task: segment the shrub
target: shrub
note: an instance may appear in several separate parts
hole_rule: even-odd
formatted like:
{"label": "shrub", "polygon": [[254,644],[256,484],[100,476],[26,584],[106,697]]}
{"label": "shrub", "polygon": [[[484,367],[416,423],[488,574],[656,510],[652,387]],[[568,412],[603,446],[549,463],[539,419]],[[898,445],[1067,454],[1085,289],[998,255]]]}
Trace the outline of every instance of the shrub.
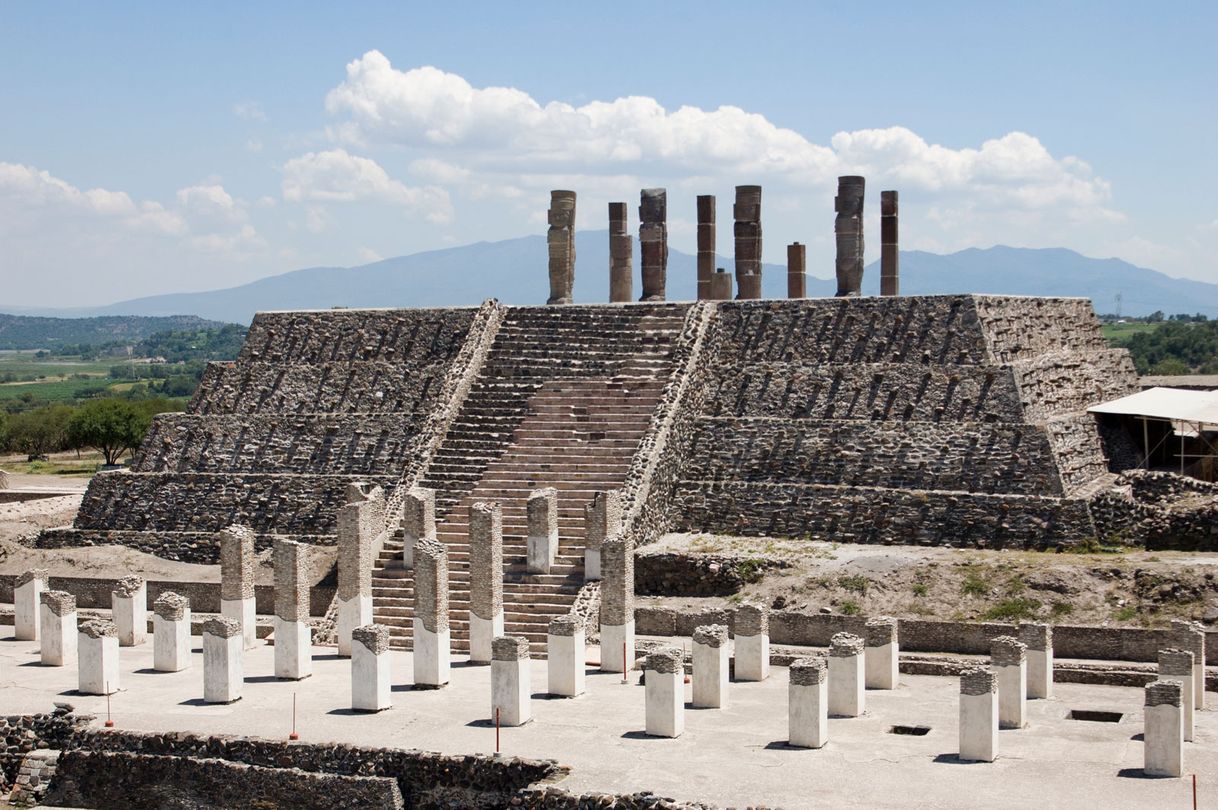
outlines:
{"label": "shrub", "polygon": [[979,597],[987,595],[990,591],[990,587],[987,581],[982,577],[975,573],[969,573],[962,582],[961,587],[961,592],[965,595]]}
{"label": "shrub", "polygon": [[924,597],[928,595],[929,591],[929,586],[925,583],[920,582],[913,584],[912,589],[913,594],[918,597]]}
{"label": "shrub", "polygon": [[839,576],[838,585],[845,590],[865,595],[867,593],[870,583],[867,577],[860,575]]}
{"label": "shrub", "polygon": [[1041,605],[1039,601],[1028,598],[1017,597],[1005,599],[988,608],[982,615],[982,619],[988,621],[1014,621],[1030,619],[1035,617]]}
{"label": "shrub", "polygon": [[859,604],[852,600],[844,600],[839,606],[839,610],[841,614],[851,616],[861,614],[861,608]]}

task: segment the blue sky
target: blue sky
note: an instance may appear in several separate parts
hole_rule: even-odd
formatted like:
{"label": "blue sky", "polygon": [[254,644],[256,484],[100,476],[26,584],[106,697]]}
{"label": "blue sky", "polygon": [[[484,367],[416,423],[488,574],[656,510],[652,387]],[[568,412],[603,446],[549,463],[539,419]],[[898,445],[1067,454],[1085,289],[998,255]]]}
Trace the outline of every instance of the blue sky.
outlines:
{"label": "blue sky", "polygon": [[[607,200],[635,201],[641,186],[668,186],[673,246],[692,249],[694,195],[716,192],[724,215],[734,184],[762,183],[767,260],[781,262],[786,242],[806,241],[813,273],[831,275],[833,178],[840,173],[865,173],[872,225],[881,187],[902,191],[902,246],[940,251],[996,244],[1070,247],[1092,256],[1116,256],[1175,275],[1218,282],[1218,158],[1213,147],[1218,120],[1211,38],[1218,19],[1212,3],[955,4],[949,3],[704,3],[360,4],[2,4],[0,16],[0,304],[85,306],[144,294],[221,287],[304,266],[351,264],[449,245],[543,232],[548,188],[571,187],[580,193],[579,227],[604,229]],[[878,249],[878,228],[870,228],[869,255]]]}

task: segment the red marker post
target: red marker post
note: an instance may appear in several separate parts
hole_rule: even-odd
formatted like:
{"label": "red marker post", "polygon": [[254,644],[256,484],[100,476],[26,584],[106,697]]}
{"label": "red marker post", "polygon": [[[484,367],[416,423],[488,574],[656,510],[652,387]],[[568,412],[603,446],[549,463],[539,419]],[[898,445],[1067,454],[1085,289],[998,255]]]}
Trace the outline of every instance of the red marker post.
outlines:
{"label": "red marker post", "polygon": [[300,739],[296,729],[296,707],[297,693],[293,692],[292,719],[292,727],[289,736],[289,741],[295,741]]}

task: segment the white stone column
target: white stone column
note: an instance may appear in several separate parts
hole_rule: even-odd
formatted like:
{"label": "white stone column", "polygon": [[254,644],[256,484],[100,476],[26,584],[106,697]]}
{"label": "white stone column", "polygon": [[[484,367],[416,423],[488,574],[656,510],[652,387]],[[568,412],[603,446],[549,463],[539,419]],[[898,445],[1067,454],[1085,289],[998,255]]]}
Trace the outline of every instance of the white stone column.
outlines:
{"label": "white stone column", "polygon": [[229,704],[242,698],[244,675],[243,657],[244,653],[244,636],[241,622],[232,617],[213,617],[202,624],[204,687],[204,703]]}
{"label": "white stone column", "polygon": [[601,548],[601,571],[602,577],[600,615],[600,670],[607,672],[621,672],[635,669],[634,558],[632,546],[619,533],[604,541]]}
{"label": "white stone column", "polygon": [[352,710],[366,712],[378,712],[392,707],[389,647],[389,633],[387,627],[371,624],[353,630],[351,648]]}
{"label": "white stone column", "polygon": [[132,575],[121,578],[111,592],[111,610],[120,646],[136,646],[144,644],[147,638],[147,588],[145,580],[139,576]]}
{"label": "white stone column", "polygon": [[585,581],[601,580],[601,548],[606,538],[616,535],[620,531],[622,519],[621,497],[620,490],[596,491],[591,502],[585,506]]}
{"label": "white stone column", "polygon": [[1177,681],[1181,683],[1182,693],[1181,705],[1183,738],[1187,743],[1193,741],[1195,734],[1195,721],[1193,679],[1194,665],[1192,653],[1186,650],[1170,648],[1160,650],[1158,654],[1158,671],[1159,679],[1165,681]]}
{"label": "white stone column", "polygon": [[792,662],[789,671],[788,705],[789,733],[788,744],[795,747],[822,748],[828,741],[828,669],[823,658],[803,658]]}
{"label": "white stone column", "polygon": [[108,695],[120,690],[119,653],[119,641],[115,625],[108,621],[95,619],[81,623],[78,635],[78,692],[88,695]]}
{"label": "white stone column", "polygon": [[449,683],[451,658],[448,592],[449,585],[447,547],[436,539],[418,538],[414,546],[414,579],[415,613],[413,620],[413,679],[416,686],[440,687]]}
{"label": "white stone column", "polygon": [[581,616],[569,614],[553,618],[549,625],[547,639],[547,677],[549,694],[565,697],[573,697],[584,694],[586,686],[585,659],[585,622]]}
{"label": "white stone column", "polygon": [[864,640],[858,636],[842,632],[832,636],[828,662],[829,715],[836,717],[857,717],[865,713],[865,649]]}
{"label": "white stone column", "polygon": [[492,693],[491,722],[497,719],[501,726],[519,726],[531,721],[531,690],[529,644],[527,638],[520,636],[501,636],[492,641]]}
{"label": "white stone column", "polygon": [[998,757],[999,697],[999,688],[997,676],[989,670],[977,668],[965,670],[960,677],[959,738],[959,759],[969,761],[993,762]]}
{"label": "white stone column", "polygon": [[221,615],[236,620],[241,628],[244,649],[251,649],[257,645],[257,634],[255,588],[256,580],[255,533],[248,527],[233,525],[217,533],[221,557]]}
{"label": "white stone column", "polygon": [[278,538],[273,546],[273,562],[275,582],[274,661],[275,676],[280,679],[297,680],[309,677],[312,673],[312,643],[311,628],[308,623],[310,578],[303,549],[297,542]]}
{"label": "white stone column", "polygon": [[1000,636],[991,640],[991,664],[998,681],[999,703],[999,724],[1001,729],[1021,729],[1026,725],[1027,709],[1027,679],[1026,646],[1012,636]]}
{"label": "white stone column", "polygon": [[20,640],[39,640],[41,595],[49,589],[49,575],[45,569],[32,569],[19,575],[14,584],[14,619],[15,639]]}
{"label": "white stone column", "polygon": [[769,636],[768,628],[769,610],[765,606],[747,602],[737,609],[734,620],[735,642],[735,663],[734,676],[737,681],[762,681],[769,677],[770,669]]}
{"label": "white stone column", "polygon": [[559,546],[558,511],[557,489],[550,487],[536,489],[530,495],[527,502],[527,543],[526,568],[529,573],[549,573],[554,564]]}
{"label": "white stone column", "polygon": [[336,600],[337,606],[336,635],[338,656],[351,656],[351,634],[357,628],[371,624],[373,620],[373,607],[371,577],[373,540],[376,529],[375,521],[378,504],[368,499],[345,504],[339,510],[337,518],[337,583]]}
{"label": "white stone column", "polygon": [[672,738],[678,737],[684,732],[684,672],[682,651],[670,648],[657,651],[647,656],[644,661],[646,710],[645,715],[645,733],[652,736]]}
{"label": "white stone column", "polygon": [[729,633],[726,625],[707,625],[696,628],[693,637],[692,664],[692,705],[696,708],[727,708],[729,700]]}
{"label": "white stone column", "polygon": [[899,644],[897,619],[889,617],[877,617],[867,621],[865,627],[866,636],[865,661],[865,685],[867,689],[888,690],[896,689],[899,681]]}
{"label": "white stone column", "polygon": [[1183,685],[1178,681],[1155,681],[1145,687],[1144,723],[1144,772],[1147,776],[1164,777],[1181,777],[1184,771],[1183,754],[1184,750],[1183,741]]}
{"label": "white stone column", "polygon": [[154,602],[154,617],[153,668],[158,671],[175,672],[189,668],[191,664],[191,611],[187,597],[166,590]]}
{"label": "white stone column", "polygon": [[48,666],[64,666],[77,659],[77,614],[75,597],[64,591],[48,590],[40,593],[40,615],[39,619],[40,659],[42,664]]}
{"label": "white stone column", "polygon": [[470,542],[470,599],[469,634],[471,663],[486,663],[491,661],[493,640],[504,635],[504,625],[502,589],[503,577],[502,516],[499,504],[491,502],[476,502],[470,508],[469,522]]}
{"label": "white stone column", "polygon": [[403,540],[403,565],[407,570],[414,567],[414,552],[416,543],[421,539],[436,541],[435,490],[414,486],[405,492],[401,525]]}
{"label": "white stone column", "polygon": [[1195,622],[1177,619],[1171,622],[1171,646],[1180,649],[1192,652],[1194,665],[1193,689],[1194,699],[1193,707],[1197,710],[1205,709],[1205,684],[1206,638],[1205,631]]}
{"label": "white stone column", "polygon": [[1021,623],[1019,627],[1019,639],[1026,646],[1027,676],[1027,697],[1033,699],[1047,699],[1053,696],[1053,674],[1054,664],[1052,627],[1042,623]]}

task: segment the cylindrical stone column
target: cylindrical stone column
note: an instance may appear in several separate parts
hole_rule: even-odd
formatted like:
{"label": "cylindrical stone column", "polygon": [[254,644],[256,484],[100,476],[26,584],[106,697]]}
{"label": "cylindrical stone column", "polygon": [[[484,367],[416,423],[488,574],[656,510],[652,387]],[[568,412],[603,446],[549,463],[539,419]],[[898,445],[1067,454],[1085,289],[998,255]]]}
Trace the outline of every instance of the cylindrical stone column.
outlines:
{"label": "cylindrical stone column", "polygon": [[377,503],[371,500],[362,500],[345,504],[339,509],[337,519],[337,586],[336,599],[337,607],[336,638],[339,657],[351,656],[351,634],[356,628],[369,625],[373,622],[371,573],[373,562],[373,540],[376,533]]}
{"label": "cylindrical stone column", "polygon": [[255,587],[255,533],[247,526],[233,525],[217,533],[221,559],[221,615],[237,620],[242,628],[243,646],[247,649],[253,648],[257,642]]}
{"label": "cylindrical stone column", "polygon": [[1041,623],[1021,623],[1019,627],[1019,639],[1026,646],[1027,676],[1027,698],[1046,699],[1053,696],[1053,635],[1051,626]]}
{"label": "cylindrical stone column", "polygon": [[223,616],[206,620],[202,626],[204,684],[204,703],[230,704],[242,698],[244,675],[243,657],[245,645],[242,624],[237,619]]}
{"label": "cylindrical stone column", "polygon": [[762,295],[762,267],[761,186],[736,186],[736,195],[734,209],[735,264],[738,299],[760,299]]}
{"label": "cylindrical stone column", "polygon": [[710,285],[710,294],[711,300],[716,300],[720,301],[731,300],[732,296],[732,285],[733,287],[732,275],[723,268],[717,268],[712,275]]}
{"label": "cylindrical stone column", "polygon": [[696,628],[693,637],[692,705],[696,708],[727,708],[729,685],[729,659],[728,628],[724,625],[706,625]]}
{"label": "cylindrical stone column", "polygon": [[351,688],[352,710],[359,712],[378,712],[392,707],[388,628],[380,625],[370,624],[352,630],[351,659]]}
{"label": "cylindrical stone column", "polygon": [[820,748],[828,742],[828,668],[823,658],[802,658],[792,662],[789,671],[788,707],[789,721],[789,735],[788,744],[795,747]]}
{"label": "cylindrical stone column", "polygon": [[546,304],[569,304],[573,302],[573,291],[575,256],[575,224],[576,192],[568,190],[553,190],[551,194],[550,208],[548,213],[549,227],[547,238],[549,258],[550,295]]}
{"label": "cylindrical stone column", "polygon": [[306,678],[312,674],[311,653],[312,641],[311,628],[308,623],[310,579],[307,562],[303,548],[295,541],[276,539],[273,548],[275,614],[274,625],[274,673],[277,678],[295,680]]}
{"label": "cylindrical stone column", "polygon": [[843,176],[838,178],[838,191],[835,201],[836,274],[838,286],[836,295],[840,297],[852,297],[861,295],[864,250],[863,219],[865,180],[862,176]]}
{"label": "cylindrical stone column", "polygon": [[1193,741],[1195,733],[1195,722],[1193,681],[1194,673],[1193,668],[1194,660],[1192,652],[1173,648],[1161,649],[1158,654],[1158,672],[1160,680],[1181,682],[1182,694],[1183,735],[1184,741]]}
{"label": "cylindrical stone column", "polygon": [[574,697],[584,693],[586,686],[585,659],[585,623],[583,617],[573,614],[553,618],[549,625],[547,637],[547,677],[549,694],[564,697]]}
{"label": "cylindrical stone column", "polygon": [[828,661],[829,687],[829,715],[836,717],[857,717],[865,713],[865,644],[863,639],[856,635],[842,632],[832,636]]}
{"label": "cylindrical stone column", "polygon": [[88,695],[106,695],[120,690],[119,643],[116,626],[110,621],[95,619],[80,624],[78,636],[78,692]]}
{"label": "cylindrical stone column", "polygon": [[1170,646],[1192,652],[1194,663],[1194,677],[1193,682],[1194,706],[1197,711],[1205,708],[1205,701],[1206,633],[1196,622],[1177,619],[1171,621]]}
{"label": "cylindrical stone column", "polygon": [[49,575],[45,569],[31,569],[19,575],[14,584],[14,619],[15,639],[20,640],[39,640],[41,594],[49,590]]}
{"label": "cylindrical stone column", "polygon": [[769,610],[766,606],[746,601],[737,609],[734,618],[735,652],[734,678],[739,681],[762,681],[769,677],[770,671],[769,638],[768,626]]}
{"label": "cylindrical stone column", "polygon": [[493,640],[504,634],[503,599],[503,559],[502,516],[499,504],[492,502],[476,502],[470,508],[469,524],[470,540],[470,663],[487,663],[491,661]]}
{"label": "cylindrical stone column", "polygon": [[166,590],[154,602],[154,617],[153,668],[158,671],[167,672],[177,672],[191,667],[191,611],[188,597]]}
{"label": "cylindrical stone column", "polygon": [[959,760],[993,762],[998,756],[999,703],[999,686],[996,674],[986,669],[976,668],[963,671],[960,678],[959,733]]}
{"label": "cylindrical stone column", "polygon": [[645,678],[645,733],[651,736],[674,738],[680,736],[684,729],[684,669],[682,652],[675,649],[662,649],[647,656],[644,662]]}
{"label": "cylindrical stone column", "polygon": [[633,243],[628,228],[627,204],[623,202],[610,202],[608,205],[609,215],[610,263],[610,302],[617,303],[629,302],[633,300],[633,267],[632,263]]}
{"label": "cylindrical stone column", "polygon": [[585,552],[584,556],[585,570],[585,581],[601,580],[601,547],[606,538],[618,532],[621,525],[622,516],[620,490],[596,491],[592,500],[585,507]]}
{"label": "cylindrical stone column", "polygon": [[557,490],[551,486],[532,491],[527,501],[527,529],[526,568],[529,573],[548,574],[555,562],[559,547],[558,510],[558,497]]}
{"label": "cylindrical stone column", "polygon": [[640,222],[639,236],[642,271],[642,301],[664,301],[666,293],[666,271],[668,254],[666,216],[666,190],[661,188],[642,189],[639,212]]}
{"label": "cylindrical stone column", "polygon": [[622,672],[634,669],[635,651],[634,588],[634,564],[633,549],[620,532],[604,541],[601,548],[602,583],[601,588],[600,623],[601,670],[608,672]]}
{"label": "cylindrical stone column", "polygon": [[1183,687],[1179,681],[1155,681],[1145,687],[1144,714],[1144,772],[1146,776],[1165,777],[1179,777],[1183,775],[1184,728]]}
{"label": "cylindrical stone column", "polygon": [[421,487],[412,487],[405,492],[401,525],[403,541],[402,560],[404,568],[411,569],[414,565],[414,547],[416,542],[422,539],[436,540],[435,490]]}
{"label": "cylindrical stone column", "polygon": [[896,688],[899,680],[899,644],[897,619],[889,617],[877,617],[866,621],[865,680],[866,689],[891,690]]}
{"label": "cylindrical stone column", "polygon": [[716,198],[712,195],[699,195],[696,202],[697,215],[697,300],[709,300],[711,296],[711,279],[715,271],[716,227]]}
{"label": "cylindrical stone column", "polygon": [[500,636],[492,640],[492,691],[491,720],[505,726],[519,726],[531,721],[530,688],[530,655],[528,639],[522,636]]}
{"label": "cylindrical stone column", "polygon": [[898,191],[881,191],[881,273],[880,292],[881,296],[899,296],[898,208]]}
{"label": "cylindrical stone column", "polygon": [[413,638],[413,672],[415,686],[440,687],[446,685],[450,679],[451,657],[448,592],[449,584],[447,546],[433,538],[420,538],[415,545],[414,587],[415,609],[412,626]]}
{"label": "cylindrical stone column", "polygon": [[130,575],[120,578],[111,592],[111,604],[112,618],[116,626],[119,646],[137,646],[145,643],[147,636],[147,599],[146,582],[142,577]]}
{"label": "cylindrical stone column", "polygon": [[1000,636],[991,640],[991,665],[998,680],[999,692],[999,717],[1000,729],[1020,729],[1026,725],[1027,678],[1026,661],[1026,646],[1012,636]]}
{"label": "cylindrical stone column", "polygon": [[789,299],[806,298],[806,246],[797,241],[787,247],[787,295]]}

